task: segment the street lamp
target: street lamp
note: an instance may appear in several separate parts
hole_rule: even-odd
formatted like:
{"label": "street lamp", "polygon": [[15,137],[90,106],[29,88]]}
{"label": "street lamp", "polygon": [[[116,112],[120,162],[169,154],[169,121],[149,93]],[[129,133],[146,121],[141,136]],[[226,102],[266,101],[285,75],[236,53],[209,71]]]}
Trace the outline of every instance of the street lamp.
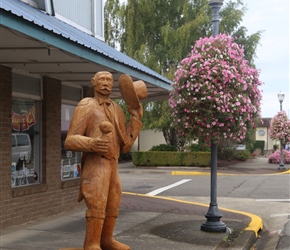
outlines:
{"label": "street lamp", "polygon": [[[283,158],[283,144],[281,139],[280,142],[280,163],[278,169],[285,169]],[[282,111],[282,105],[285,95],[282,91],[280,91],[277,96],[278,96],[278,99],[280,103],[280,111]]]}
{"label": "street lamp", "polygon": [[[217,143],[212,140],[211,143],[211,184],[210,201],[210,205],[207,214],[204,216],[207,218],[207,222],[202,223],[201,228],[202,231],[213,232],[226,232],[226,224],[220,220],[222,216],[219,211],[217,201]],[[209,5],[212,11],[212,33],[214,38],[218,34],[219,22],[219,12],[223,3],[223,0],[209,0]]]}
{"label": "street lamp", "polygon": [[214,38],[218,33],[219,31],[219,12],[223,4],[223,0],[209,0],[209,3],[208,3],[211,8],[212,12],[212,34]]}
{"label": "street lamp", "polygon": [[282,111],[282,105],[285,95],[282,91],[280,91],[277,96],[278,96],[278,99],[280,103],[280,111]]}

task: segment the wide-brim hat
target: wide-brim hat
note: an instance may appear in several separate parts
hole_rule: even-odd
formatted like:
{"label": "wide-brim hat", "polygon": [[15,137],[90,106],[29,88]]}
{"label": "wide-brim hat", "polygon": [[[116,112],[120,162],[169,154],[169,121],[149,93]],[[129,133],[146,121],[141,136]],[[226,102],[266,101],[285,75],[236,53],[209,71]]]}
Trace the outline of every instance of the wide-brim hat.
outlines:
{"label": "wide-brim hat", "polygon": [[140,100],[146,99],[147,95],[147,88],[145,84],[142,80],[140,80],[133,82],[132,78],[127,74],[122,74],[119,78],[118,80],[118,84],[120,91],[122,97],[127,105],[137,110],[140,106]]}

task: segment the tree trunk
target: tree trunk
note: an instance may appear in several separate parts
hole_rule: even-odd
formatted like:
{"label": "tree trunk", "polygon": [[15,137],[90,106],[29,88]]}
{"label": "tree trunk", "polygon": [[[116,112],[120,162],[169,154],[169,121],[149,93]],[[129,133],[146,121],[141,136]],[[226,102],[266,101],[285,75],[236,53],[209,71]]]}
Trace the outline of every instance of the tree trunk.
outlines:
{"label": "tree trunk", "polygon": [[168,145],[172,145],[177,146],[177,138],[175,129],[171,128],[164,128],[162,129],[163,135],[164,137],[166,142]]}

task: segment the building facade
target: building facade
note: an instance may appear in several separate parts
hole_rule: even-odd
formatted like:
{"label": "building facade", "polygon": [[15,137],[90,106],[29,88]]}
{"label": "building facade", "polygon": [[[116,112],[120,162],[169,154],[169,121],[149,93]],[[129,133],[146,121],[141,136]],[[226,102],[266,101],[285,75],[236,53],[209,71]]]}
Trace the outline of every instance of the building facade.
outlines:
{"label": "building facade", "polygon": [[280,142],[276,140],[271,139],[269,133],[270,127],[270,123],[272,118],[263,118],[261,123],[258,124],[257,127],[255,135],[255,140],[258,141],[263,141],[265,142],[264,147],[264,153],[267,157],[269,155],[273,152],[274,148],[274,145],[278,145],[280,148]]}
{"label": "building facade", "polygon": [[0,7],[0,118],[0,137],[0,228],[1,232],[17,226],[42,219],[46,217],[84,207],[84,203],[77,203],[77,194],[79,186],[80,163],[81,153],[77,152],[66,151],[63,145],[73,112],[77,104],[83,97],[93,96],[90,80],[96,72],[105,70],[112,72],[114,79],[114,85],[111,98],[121,98],[117,82],[120,75],[125,73],[130,75],[133,80],[143,80],[147,86],[148,92],[148,101],[168,98],[168,92],[171,88],[171,82],[157,73],[110,47],[104,42],[103,35],[103,16],[104,10],[103,1],[95,0],[82,1],[74,0],[1,0]]}

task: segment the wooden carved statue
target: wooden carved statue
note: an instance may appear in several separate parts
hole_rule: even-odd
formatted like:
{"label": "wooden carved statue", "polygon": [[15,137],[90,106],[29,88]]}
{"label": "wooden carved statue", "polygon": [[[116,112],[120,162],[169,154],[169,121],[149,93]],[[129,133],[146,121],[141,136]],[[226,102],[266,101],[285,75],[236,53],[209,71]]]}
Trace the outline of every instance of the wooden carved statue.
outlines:
{"label": "wooden carved statue", "polygon": [[128,110],[131,115],[129,122],[127,124],[124,113],[120,106],[111,100],[110,96],[113,86],[113,77],[111,73],[106,71],[96,73],[91,80],[94,90],[94,97],[81,99],[74,112],[65,143],[66,150],[83,151],[81,165],[81,182],[78,201],[85,200],[87,206],[86,217],[86,234],[84,244],[84,250],[129,250],[130,247],[113,239],[113,234],[115,223],[119,213],[119,208],[121,200],[121,184],[118,172],[118,160],[120,152],[125,153],[129,152],[142,126],[141,119],[143,111],[140,100],[147,97],[147,91],[146,86],[143,81],[139,81],[133,82],[130,76],[125,74],[120,76],[118,80],[119,88],[123,98],[128,106]]}

